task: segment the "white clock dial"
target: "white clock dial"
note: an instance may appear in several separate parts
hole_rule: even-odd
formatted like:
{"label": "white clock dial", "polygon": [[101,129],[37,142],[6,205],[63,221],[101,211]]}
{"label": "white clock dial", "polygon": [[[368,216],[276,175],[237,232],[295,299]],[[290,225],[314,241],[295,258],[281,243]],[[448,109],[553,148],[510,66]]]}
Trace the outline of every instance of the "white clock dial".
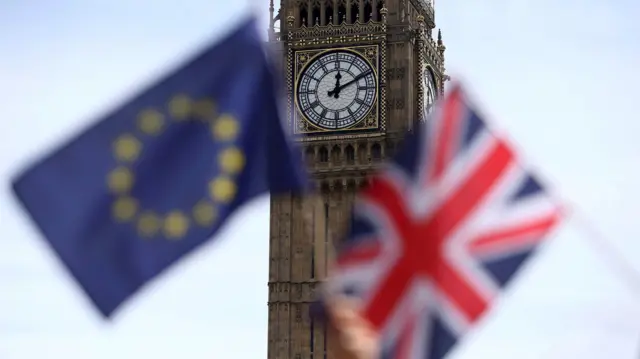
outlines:
{"label": "white clock dial", "polygon": [[327,52],[313,59],[305,68],[299,77],[296,89],[297,102],[300,110],[306,119],[315,125],[327,130],[336,130],[351,127],[363,119],[375,105],[377,91],[376,74],[370,63],[354,52],[337,50]]}
{"label": "white clock dial", "polygon": [[423,88],[424,86],[423,103],[424,117],[426,118],[432,110],[437,97],[436,87],[435,80],[433,75],[429,69],[425,69],[423,75]]}

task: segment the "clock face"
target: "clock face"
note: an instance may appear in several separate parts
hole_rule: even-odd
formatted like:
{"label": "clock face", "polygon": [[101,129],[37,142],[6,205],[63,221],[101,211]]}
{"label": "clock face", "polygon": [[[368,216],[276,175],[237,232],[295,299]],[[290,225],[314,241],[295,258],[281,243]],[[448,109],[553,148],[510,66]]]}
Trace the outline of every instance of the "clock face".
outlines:
{"label": "clock face", "polygon": [[425,118],[429,115],[433,108],[435,101],[437,97],[435,81],[434,77],[429,69],[425,69],[423,75],[423,83],[424,89],[423,102],[424,116]]}
{"label": "clock face", "polygon": [[296,87],[296,93],[298,105],[301,112],[306,119],[318,127],[328,130],[337,130],[351,127],[363,119],[375,105],[377,90],[375,72],[371,65],[362,57],[354,52],[337,50],[325,53],[313,59],[304,69],[299,77]]}

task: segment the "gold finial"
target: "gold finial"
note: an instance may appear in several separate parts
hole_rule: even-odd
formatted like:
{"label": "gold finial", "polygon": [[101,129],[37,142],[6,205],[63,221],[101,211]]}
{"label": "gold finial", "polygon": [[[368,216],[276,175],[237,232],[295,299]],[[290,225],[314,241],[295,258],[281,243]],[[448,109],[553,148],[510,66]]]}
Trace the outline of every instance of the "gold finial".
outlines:
{"label": "gold finial", "polygon": [[331,16],[329,16],[329,25],[333,24],[333,17]]}
{"label": "gold finial", "polygon": [[438,31],[438,41],[437,39],[438,50],[443,57],[443,55],[446,49],[446,47],[443,42],[442,38],[442,34],[440,28]]}
{"label": "gold finial", "polygon": [[306,18],[302,18],[302,26],[306,26]]}
{"label": "gold finial", "polygon": [[387,8],[383,6],[380,10],[381,20],[384,23],[388,22],[387,21],[387,16],[388,12]]}
{"label": "gold finial", "polygon": [[320,22],[319,17],[316,17],[315,20],[315,25],[320,25]]}

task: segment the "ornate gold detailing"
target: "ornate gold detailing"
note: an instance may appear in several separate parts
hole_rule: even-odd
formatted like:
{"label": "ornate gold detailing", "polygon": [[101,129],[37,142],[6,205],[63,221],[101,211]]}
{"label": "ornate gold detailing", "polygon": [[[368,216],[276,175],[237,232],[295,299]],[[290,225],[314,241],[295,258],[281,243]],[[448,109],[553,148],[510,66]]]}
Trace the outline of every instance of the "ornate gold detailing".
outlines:
{"label": "ornate gold detailing", "polygon": [[418,13],[423,17],[423,22],[425,22],[428,29],[435,28],[435,16],[433,6],[431,0],[410,0],[410,3],[416,8]]}
{"label": "ornate gold detailing", "polygon": [[328,49],[304,50],[295,52],[295,58],[293,71],[296,79],[299,79],[307,64],[311,63],[313,59],[329,51],[343,51],[355,53],[366,61],[371,68],[376,72],[376,78],[378,90],[377,99],[370,111],[363,119],[348,128],[333,130],[328,130],[320,128],[305,119],[299,108],[295,89],[293,89],[292,94],[294,105],[293,112],[294,125],[293,130],[294,134],[306,134],[328,132],[340,132],[370,129],[379,129],[380,107],[382,98],[381,83],[383,79],[380,73],[381,61],[378,45],[365,45],[363,46],[345,47]]}
{"label": "ornate gold detailing", "polygon": [[[317,25],[309,26],[304,25],[299,28],[293,29],[293,20],[286,36],[294,47],[305,47],[321,45],[327,45],[344,44],[381,41],[386,38],[386,23],[370,21],[366,23],[357,22],[352,24],[344,23],[337,25],[330,23],[324,26]],[[386,16],[382,18],[386,20]]]}
{"label": "ornate gold detailing", "polygon": [[417,35],[416,44],[418,56],[418,62],[416,78],[417,80],[417,90],[416,107],[417,113],[413,116],[419,118],[420,122],[425,120],[424,115],[424,85],[423,78],[426,67],[425,61],[425,29],[424,18],[422,15],[418,15],[417,20],[419,24]]}

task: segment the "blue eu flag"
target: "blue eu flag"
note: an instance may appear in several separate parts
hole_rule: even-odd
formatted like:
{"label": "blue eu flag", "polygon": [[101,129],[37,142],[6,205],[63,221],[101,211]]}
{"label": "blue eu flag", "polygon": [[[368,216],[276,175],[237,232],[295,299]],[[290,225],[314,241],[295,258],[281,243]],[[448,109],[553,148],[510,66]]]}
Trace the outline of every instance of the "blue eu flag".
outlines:
{"label": "blue eu flag", "polygon": [[278,109],[279,82],[269,65],[255,26],[255,20],[251,19],[183,66],[20,175],[14,182],[15,193],[58,255],[103,315],[109,317],[121,303],[174,262],[208,240],[240,206],[260,194],[302,190],[306,181],[299,151],[293,148],[285,135]]}

